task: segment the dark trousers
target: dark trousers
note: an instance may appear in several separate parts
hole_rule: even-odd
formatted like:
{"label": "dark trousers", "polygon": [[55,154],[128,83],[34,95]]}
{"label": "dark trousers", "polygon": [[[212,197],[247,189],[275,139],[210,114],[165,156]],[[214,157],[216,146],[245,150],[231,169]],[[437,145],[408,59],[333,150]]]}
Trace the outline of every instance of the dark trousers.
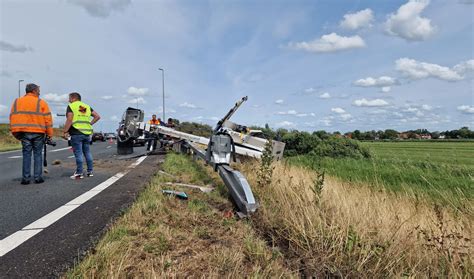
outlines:
{"label": "dark trousers", "polygon": [[21,137],[23,159],[22,176],[23,180],[29,181],[31,178],[31,161],[32,153],[33,151],[34,165],[34,179],[37,180],[42,178],[42,174],[43,170],[42,168],[43,164],[42,159],[42,151],[43,151],[45,135],[41,133],[24,133]]}

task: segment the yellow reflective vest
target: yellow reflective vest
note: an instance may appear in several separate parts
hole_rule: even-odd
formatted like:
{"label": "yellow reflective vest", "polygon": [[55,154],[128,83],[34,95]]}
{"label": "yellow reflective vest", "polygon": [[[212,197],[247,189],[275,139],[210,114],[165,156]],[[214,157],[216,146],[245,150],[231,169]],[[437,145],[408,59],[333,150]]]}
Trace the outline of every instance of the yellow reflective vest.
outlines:
{"label": "yellow reflective vest", "polygon": [[69,104],[69,106],[73,114],[72,126],[76,129],[80,131],[82,133],[86,135],[90,135],[93,133],[93,129],[91,124],[90,123],[91,111],[91,107],[88,105],[80,101],[76,101],[74,102]]}

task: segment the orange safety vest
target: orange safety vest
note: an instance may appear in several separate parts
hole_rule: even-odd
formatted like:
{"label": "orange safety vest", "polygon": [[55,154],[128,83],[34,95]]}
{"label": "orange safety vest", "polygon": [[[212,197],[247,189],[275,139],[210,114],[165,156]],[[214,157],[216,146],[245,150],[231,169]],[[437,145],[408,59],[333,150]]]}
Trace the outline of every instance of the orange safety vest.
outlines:
{"label": "orange safety vest", "polygon": [[53,130],[52,125],[53,125],[51,113],[47,103],[34,94],[27,93],[25,96],[16,99],[11,109],[10,118],[10,129],[12,133],[24,132],[39,133],[45,133],[52,138],[53,134]]}
{"label": "orange safety vest", "polygon": [[154,120],[152,119],[147,123],[154,125],[160,125],[160,121],[158,119]]}

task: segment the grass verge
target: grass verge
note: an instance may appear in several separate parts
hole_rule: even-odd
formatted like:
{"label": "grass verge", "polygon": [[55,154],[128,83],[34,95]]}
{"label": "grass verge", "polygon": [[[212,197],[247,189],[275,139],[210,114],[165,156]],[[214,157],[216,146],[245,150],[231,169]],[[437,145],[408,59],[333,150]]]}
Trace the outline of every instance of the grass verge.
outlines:
{"label": "grass verge", "polygon": [[[127,278],[188,277],[225,278],[246,277],[291,277],[295,275],[285,268],[283,256],[278,247],[268,247],[253,229],[250,222],[236,219],[233,215],[233,205],[228,201],[226,190],[215,174],[206,171],[203,166],[182,155],[168,154],[163,166],[163,170],[175,177],[155,176],[148,187],[142,192],[134,205],[109,230],[95,248],[85,259],[66,274],[66,278]],[[174,189],[163,184],[172,180],[203,185],[212,184],[218,188],[208,195],[194,190],[184,189],[190,197],[187,201],[165,196],[161,193],[161,189]]]}
{"label": "grass verge", "polygon": [[260,168],[258,162],[241,165],[241,170],[248,179],[261,203],[261,207],[253,219],[254,226],[272,245],[281,247],[290,270],[300,270],[304,276],[329,277],[361,277],[365,278],[406,277],[468,277],[474,273],[473,259],[474,251],[472,243],[473,227],[472,202],[463,212],[449,207],[443,207],[431,201],[414,196],[396,195],[382,188],[376,190],[369,185],[354,184],[316,174],[313,169],[280,162],[273,164],[273,174],[269,184],[257,183],[261,179],[255,170]]}

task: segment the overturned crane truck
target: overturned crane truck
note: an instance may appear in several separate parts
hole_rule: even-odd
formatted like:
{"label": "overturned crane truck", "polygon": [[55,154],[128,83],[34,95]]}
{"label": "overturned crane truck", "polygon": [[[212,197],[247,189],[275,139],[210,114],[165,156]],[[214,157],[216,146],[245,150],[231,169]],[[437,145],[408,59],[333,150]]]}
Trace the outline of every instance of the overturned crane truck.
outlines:
{"label": "overturned crane truck", "polygon": [[[246,216],[256,211],[258,204],[245,177],[239,172],[230,167],[231,159],[236,162],[236,155],[260,158],[267,143],[265,139],[255,136],[262,132],[258,130],[251,130],[244,126],[228,121],[247,98],[243,96],[217,124],[210,138],[202,137],[178,131],[172,128],[156,125],[152,125],[144,122],[144,112],[138,109],[128,108],[125,112],[119,125],[117,148],[118,154],[124,155],[133,153],[133,146],[136,139],[147,140],[153,140],[162,135],[170,136],[173,140],[166,142],[172,145],[174,150],[186,154],[192,154],[194,158],[203,160],[217,171],[227,188],[238,209],[239,216]],[[277,141],[272,141],[272,152],[275,160],[280,160],[283,154],[285,143]],[[154,150],[147,150],[147,154],[152,154]],[[203,146],[208,146],[204,150]]]}

